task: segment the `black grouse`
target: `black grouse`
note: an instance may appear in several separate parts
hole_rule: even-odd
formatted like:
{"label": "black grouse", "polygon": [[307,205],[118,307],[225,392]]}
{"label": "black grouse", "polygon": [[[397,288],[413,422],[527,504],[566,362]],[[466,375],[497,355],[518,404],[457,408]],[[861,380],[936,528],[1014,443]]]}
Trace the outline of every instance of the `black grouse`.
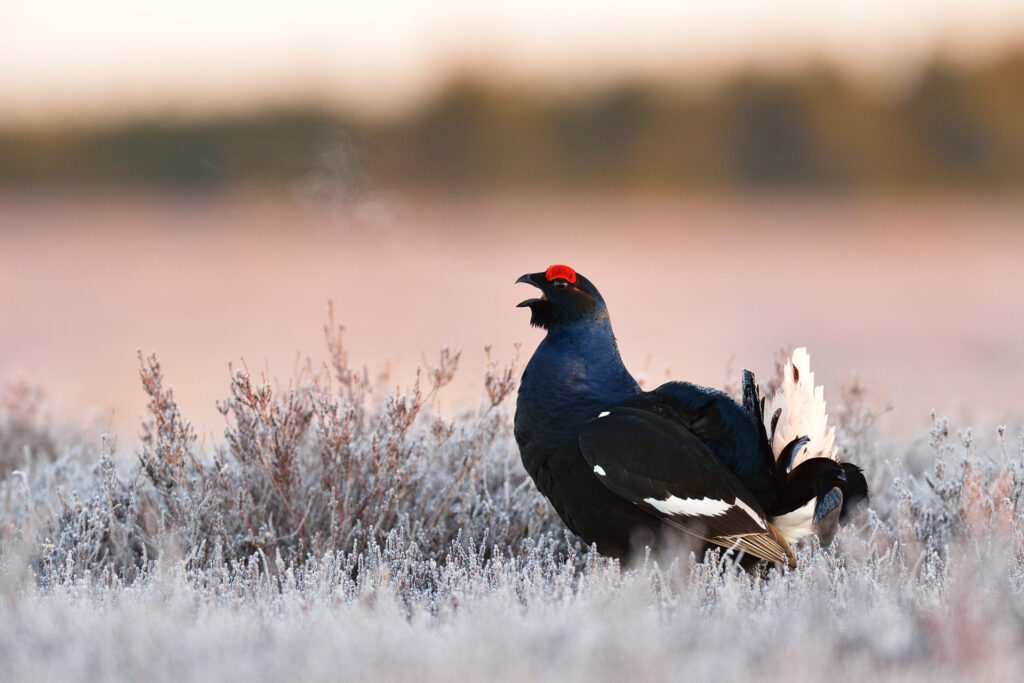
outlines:
{"label": "black grouse", "polygon": [[785,381],[772,401],[784,404],[772,414],[770,434],[763,420],[764,406],[751,373],[743,371],[743,406],[722,392],[684,382],[670,382],[644,392],[622,363],[604,300],[591,282],[568,266],[556,265],[516,280],[540,288],[542,295],[518,304],[531,309],[531,324],[548,331],[523,372],[515,418],[515,434],[525,469],[568,527],[603,554],[624,557],[635,547],[657,544],[667,531],[679,530],[705,542],[772,562],[795,563],[791,544],[815,533],[825,544],[868,493],[865,478],[857,466],[838,462],[820,386],[815,390],[806,350],[798,349],[786,367]]}

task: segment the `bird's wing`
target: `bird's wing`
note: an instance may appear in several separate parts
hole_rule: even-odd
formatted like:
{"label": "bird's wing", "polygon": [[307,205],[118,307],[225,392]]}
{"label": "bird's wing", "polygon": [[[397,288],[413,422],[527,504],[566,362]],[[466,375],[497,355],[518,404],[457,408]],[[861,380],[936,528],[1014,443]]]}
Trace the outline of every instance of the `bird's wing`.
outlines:
{"label": "bird's wing", "polygon": [[587,423],[581,431],[579,441],[582,454],[601,482],[613,492],[648,511],[670,525],[698,538],[726,548],[742,550],[767,561],[793,564],[793,554],[787,543],[768,522],[757,500],[743,485],[693,433],[676,423],[645,410],[630,408],[616,408]]}

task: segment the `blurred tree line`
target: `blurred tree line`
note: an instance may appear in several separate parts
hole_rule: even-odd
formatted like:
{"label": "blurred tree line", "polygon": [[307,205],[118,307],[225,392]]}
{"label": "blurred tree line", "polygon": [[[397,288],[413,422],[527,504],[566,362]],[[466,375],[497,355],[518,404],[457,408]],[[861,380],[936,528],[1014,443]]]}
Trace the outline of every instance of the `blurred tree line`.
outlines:
{"label": "blurred tree line", "polygon": [[242,184],[266,185],[295,182],[395,185],[480,190],[499,187],[663,190],[759,188],[878,189],[948,188],[1018,190],[1024,182],[1024,51],[971,70],[937,58],[902,92],[885,94],[856,85],[833,68],[817,67],[787,78],[741,73],[716,87],[698,92],[664,83],[628,83],[590,94],[561,95],[503,88],[480,82],[458,82],[425,106],[394,122],[367,121],[317,108],[256,113],[245,117],[198,120],[147,120],[103,128],[0,131],[0,185],[131,186],[207,190]]}

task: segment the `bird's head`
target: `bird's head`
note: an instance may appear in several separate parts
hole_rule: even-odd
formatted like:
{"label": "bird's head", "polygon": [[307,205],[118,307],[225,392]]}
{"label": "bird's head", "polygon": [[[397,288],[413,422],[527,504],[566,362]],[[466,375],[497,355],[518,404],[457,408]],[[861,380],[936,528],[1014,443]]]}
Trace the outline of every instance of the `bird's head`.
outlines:
{"label": "bird's head", "polygon": [[534,286],[541,290],[541,297],[528,299],[518,304],[518,307],[529,307],[531,311],[531,325],[545,329],[550,329],[582,322],[603,320],[607,318],[607,311],[603,298],[591,282],[568,266],[562,265],[551,265],[546,271],[524,275],[517,279],[516,283],[526,283]]}

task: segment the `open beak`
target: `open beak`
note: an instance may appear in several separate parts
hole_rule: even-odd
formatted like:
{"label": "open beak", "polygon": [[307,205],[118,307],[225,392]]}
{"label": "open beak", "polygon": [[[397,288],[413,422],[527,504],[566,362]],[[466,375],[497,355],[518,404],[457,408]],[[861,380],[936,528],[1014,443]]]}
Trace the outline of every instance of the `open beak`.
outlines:
{"label": "open beak", "polygon": [[[530,274],[525,274],[519,277],[514,284],[525,283],[536,287],[541,288],[541,283],[544,282],[544,273],[534,273]],[[545,300],[543,294],[538,298],[533,298],[525,300],[516,305],[518,307],[528,307],[540,301]]]}

